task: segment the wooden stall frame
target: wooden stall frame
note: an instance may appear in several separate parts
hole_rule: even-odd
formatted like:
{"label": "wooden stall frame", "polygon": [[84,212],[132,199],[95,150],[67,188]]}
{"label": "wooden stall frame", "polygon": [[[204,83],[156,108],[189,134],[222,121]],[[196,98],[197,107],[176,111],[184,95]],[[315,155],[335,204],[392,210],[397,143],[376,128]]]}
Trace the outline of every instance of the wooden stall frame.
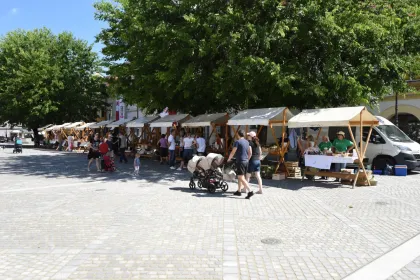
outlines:
{"label": "wooden stall frame", "polygon": [[[364,173],[363,173],[369,186],[371,186],[369,178],[364,165],[364,159],[367,148],[369,144],[369,140],[374,126],[374,122],[367,122],[363,122],[363,114],[367,108],[363,108],[360,113],[360,121],[356,122],[349,122],[348,127],[349,133],[352,140],[354,144],[354,148],[358,156],[358,160],[359,168],[358,172],[355,174],[348,174],[333,172],[324,172],[320,171],[316,172],[311,172],[305,171],[303,175],[323,176],[339,178],[345,179],[349,179],[353,180],[352,189],[355,187],[360,173],[360,167]],[[358,145],[355,138],[352,130],[352,126],[360,126],[360,145]],[[367,144],[363,145],[363,123],[370,124],[370,128],[368,133],[368,137],[366,139],[366,143]]]}

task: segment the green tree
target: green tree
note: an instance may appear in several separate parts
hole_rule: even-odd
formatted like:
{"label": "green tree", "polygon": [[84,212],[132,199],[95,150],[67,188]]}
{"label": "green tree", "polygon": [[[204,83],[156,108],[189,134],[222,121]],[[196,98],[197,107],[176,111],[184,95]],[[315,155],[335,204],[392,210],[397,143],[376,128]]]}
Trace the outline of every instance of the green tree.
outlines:
{"label": "green tree", "polygon": [[96,74],[100,70],[98,56],[86,42],[75,38],[69,33],[63,33],[56,35],[46,28],[29,31],[18,30],[11,32],[0,38],[0,123],[7,121],[12,125],[21,124],[28,127],[34,131],[35,137],[39,127],[52,123],[57,124],[82,120],[89,121],[97,118],[97,112],[105,107],[106,91],[102,86],[103,80],[100,75]]}
{"label": "green tree", "polygon": [[96,3],[96,17],[110,25],[96,37],[105,45],[103,52],[110,65],[109,74],[116,77],[111,84],[114,91],[124,96],[126,101],[152,111],[166,106],[195,114],[209,111],[285,105],[291,107],[306,108],[376,103],[393,89],[397,91],[406,90],[405,76],[419,71],[420,10],[418,0],[374,0],[370,1],[348,0],[292,0],[282,2],[277,0],[162,0],[117,0]]}

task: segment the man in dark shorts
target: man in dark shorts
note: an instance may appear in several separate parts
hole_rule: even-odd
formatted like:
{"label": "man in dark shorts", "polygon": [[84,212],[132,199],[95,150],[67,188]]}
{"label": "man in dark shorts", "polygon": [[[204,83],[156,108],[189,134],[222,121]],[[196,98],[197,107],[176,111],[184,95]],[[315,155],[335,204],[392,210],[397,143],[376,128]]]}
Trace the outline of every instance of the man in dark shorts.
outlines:
{"label": "man in dark shorts", "polygon": [[252,154],[252,150],[250,146],[248,141],[244,138],[246,133],[242,130],[238,130],[238,134],[240,138],[239,140],[235,142],[234,147],[230,155],[229,154],[228,163],[234,156],[236,159],[236,166],[238,178],[238,190],[233,194],[236,196],[241,196],[241,191],[242,185],[248,192],[246,199],[250,199],[254,194],[251,190],[245,176],[247,172],[249,160]]}

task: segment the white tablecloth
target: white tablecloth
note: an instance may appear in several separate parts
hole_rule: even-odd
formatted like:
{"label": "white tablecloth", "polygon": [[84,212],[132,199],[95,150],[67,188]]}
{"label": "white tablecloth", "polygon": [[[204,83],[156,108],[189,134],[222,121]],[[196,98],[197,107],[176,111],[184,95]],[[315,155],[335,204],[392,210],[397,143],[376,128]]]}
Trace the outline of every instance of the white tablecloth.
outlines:
{"label": "white tablecloth", "polygon": [[356,157],[347,157],[335,156],[315,155],[305,155],[305,166],[313,167],[316,168],[321,169],[325,169],[329,170],[331,168],[331,164],[334,163],[352,163],[358,158]]}

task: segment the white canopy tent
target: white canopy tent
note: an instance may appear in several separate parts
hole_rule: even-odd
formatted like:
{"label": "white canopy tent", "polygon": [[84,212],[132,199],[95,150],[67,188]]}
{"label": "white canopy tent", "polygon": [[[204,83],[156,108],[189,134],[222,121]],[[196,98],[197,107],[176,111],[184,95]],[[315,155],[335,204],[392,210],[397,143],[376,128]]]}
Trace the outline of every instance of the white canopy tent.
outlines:
{"label": "white canopy tent", "polygon": [[287,122],[294,115],[285,107],[279,107],[277,108],[272,108],[252,109],[241,111],[237,115],[228,120],[228,125],[235,126],[251,125],[274,126],[283,126],[283,121]]}
{"label": "white canopy tent", "polygon": [[113,122],[112,120],[105,120],[94,124],[89,127],[91,128],[100,128],[105,126]]}
{"label": "white canopy tent", "polygon": [[216,125],[226,125],[229,119],[229,115],[225,113],[216,113],[214,114],[205,114],[194,117],[190,119],[182,124],[182,127],[188,127],[192,128],[199,127],[204,127]]}
{"label": "white canopy tent", "polygon": [[[369,142],[364,145],[362,140],[363,134],[362,130],[364,126],[370,126],[370,129],[366,139],[370,139],[371,134],[373,127],[379,125],[378,119],[374,116],[363,106],[359,106],[357,107],[342,107],[338,108],[316,109],[304,110],[299,114],[289,120],[288,126],[291,128],[299,128],[320,127],[317,138],[318,138],[323,126],[324,127],[348,127],[349,133],[354,144],[354,148],[358,157],[358,163],[362,168],[364,173],[365,179],[370,187],[370,180],[366,171],[363,161]],[[335,173],[331,176],[331,174],[327,172],[310,172],[305,171],[305,174],[340,178],[344,176],[353,180],[353,187],[355,186],[360,172],[349,175],[348,174],[344,175],[340,173]],[[360,135],[359,148],[351,127],[360,127]]]}
{"label": "white canopy tent", "polygon": [[60,130],[64,127],[71,124],[72,123],[64,123],[66,124],[52,126],[46,129],[45,131],[53,131]]}
{"label": "white canopy tent", "polygon": [[188,120],[191,117],[187,114],[179,114],[177,115],[168,115],[162,118],[156,120],[150,123],[150,127],[155,128],[162,127],[169,128],[174,126],[174,123],[182,123]]}
{"label": "white canopy tent", "polygon": [[92,123],[87,123],[83,125],[76,127],[75,126],[75,130],[83,130],[87,128],[91,128],[89,127],[97,123],[93,122],[90,122]]}
{"label": "white canopy tent", "polygon": [[83,124],[85,123],[81,121],[82,122],[78,122],[72,123],[63,127],[65,129],[70,129],[75,128],[82,125]]}
{"label": "white canopy tent", "polygon": [[111,128],[112,129],[118,127],[122,125],[124,125],[132,120],[125,119],[121,119],[121,120],[116,121],[106,125],[107,128]]}
{"label": "white canopy tent", "polygon": [[[360,122],[364,126],[378,125],[379,123],[376,117],[366,110],[365,106],[361,106],[357,107],[346,107],[338,108],[318,109],[314,109],[304,110],[300,113],[289,120],[288,125],[289,128],[318,127],[339,127],[351,125],[352,126],[360,126]],[[362,118],[361,120],[361,114],[363,111]]]}
{"label": "white canopy tent", "polygon": [[38,128],[38,132],[42,132],[48,128],[52,126],[53,126],[53,124],[49,124],[40,128]]}
{"label": "white canopy tent", "polygon": [[159,116],[144,116],[146,117],[141,117],[137,119],[131,121],[126,124],[126,127],[131,128],[142,128],[146,125],[160,118]]}

